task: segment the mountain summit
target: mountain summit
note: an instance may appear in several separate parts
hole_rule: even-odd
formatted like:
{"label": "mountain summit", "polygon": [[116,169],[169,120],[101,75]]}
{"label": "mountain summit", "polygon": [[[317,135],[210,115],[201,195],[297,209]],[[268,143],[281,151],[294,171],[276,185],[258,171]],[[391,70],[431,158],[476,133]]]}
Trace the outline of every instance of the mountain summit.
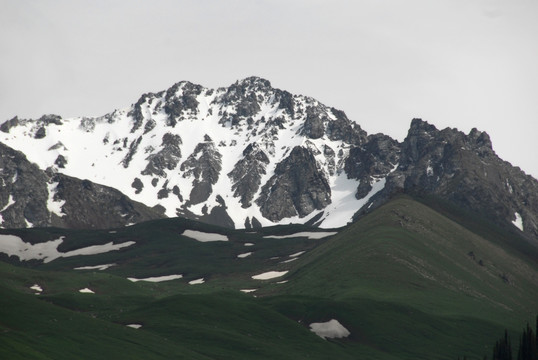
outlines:
{"label": "mountain summit", "polygon": [[[162,92],[144,94],[133,106],[98,117],[62,118],[56,115],[46,115],[37,120],[11,119],[0,125],[0,142],[24,153],[30,162],[49,175],[35,180],[56,204],[55,211],[44,202],[42,220],[26,221],[46,225],[53,211],[59,219],[70,216],[67,196],[58,185],[58,174],[119,191],[130,204],[145,204],[147,208],[136,207],[136,214],[121,210],[133,222],[146,217],[183,216],[230,227],[245,228],[287,223],[308,223],[327,228],[342,226],[386,202],[393,194],[401,192],[440,197],[454,204],[484,215],[512,230],[524,233],[529,240],[538,242],[538,181],[497,157],[487,134],[474,129],[468,135],[451,128],[440,130],[420,119],[413,119],[408,135],[402,143],[382,134],[369,135],[341,111],[323,104],[312,98],[273,88],[268,80],[250,76],[225,88],[213,89],[183,81]],[[2,227],[20,226],[21,218],[15,225],[6,215],[13,206],[19,206],[23,219],[28,212],[27,207],[16,205],[23,195],[8,193],[12,187],[3,187],[0,196],[0,213],[3,217]],[[16,184],[19,177],[2,177],[4,183]],[[97,221],[91,224],[77,223],[71,226],[108,226]],[[2,158],[9,157],[7,150],[2,150]]]}

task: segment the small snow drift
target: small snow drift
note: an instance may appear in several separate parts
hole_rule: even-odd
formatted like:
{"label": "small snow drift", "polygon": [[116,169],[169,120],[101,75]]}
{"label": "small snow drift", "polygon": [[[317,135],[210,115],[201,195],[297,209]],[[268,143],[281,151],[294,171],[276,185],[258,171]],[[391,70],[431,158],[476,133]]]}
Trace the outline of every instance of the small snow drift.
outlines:
{"label": "small snow drift", "polygon": [[102,271],[107,269],[111,267],[117,265],[115,264],[104,264],[102,265],[89,266],[77,267],[73,269],[76,270],[97,270]]}
{"label": "small snow drift", "polygon": [[31,289],[37,292],[34,294],[39,295],[42,291],[43,293],[43,290],[40,285],[36,284],[35,284],[30,287],[30,289]]}
{"label": "small snow drift", "polygon": [[127,324],[126,326],[134,329],[138,329],[142,327],[142,325],[140,324]]}
{"label": "small snow drift", "polygon": [[523,224],[523,220],[521,216],[517,211],[515,214],[515,218],[517,218],[511,222],[519,229],[519,230],[524,231]]}
{"label": "small snow drift", "polygon": [[228,241],[228,237],[224,235],[213,233],[207,233],[199,231],[191,230],[185,230],[181,235],[191,238],[200,242],[205,242],[224,241]]}
{"label": "small snow drift", "polygon": [[258,289],[241,289],[240,291],[244,293],[249,293],[254,292]]}
{"label": "small snow drift", "polygon": [[275,278],[280,277],[289,272],[287,271],[270,271],[264,273],[252,276],[252,279],[259,280],[267,280]]}
{"label": "small snow drift", "polygon": [[237,258],[245,258],[253,254],[251,253],[253,252],[246,252],[248,253],[244,253],[237,255]]}
{"label": "small snow drift", "polygon": [[265,239],[271,239],[269,238],[276,239],[294,238],[297,237],[306,237],[309,239],[320,239],[337,234],[337,232],[300,232],[298,233],[286,235],[274,235],[264,236]]}
{"label": "small snow drift", "polygon": [[133,278],[131,277],[127,279],[131,281],[132,282],[144,281],[149,282],[159,282],[180,279],[184,276],[180,274],[177,275],[170,275],[155,277],[151,277],[139,279],[137,278]]}
{"label": "small snow drift", "polygon": [[88,288],[84,288],[79,290],[80,293],[84,293],[95,294],[95,292]]}
{"label": "small snow drift", "polygon": [[189,281],[190,286],[191,285],[202,284],[205,282],[204,278],[199,278],[201,279],[197,279]]}
{"label": "small snow drift", "polygon": [[324,339],[329,338],[339,338],[348,337],[351,333],[335,319],[331,319],[330,321],[322,323],[314,323],[310,324],[311,331]]}
{"label": "small snow drift", "polygon": [[288,256],[291,257],[291,258],[300,256],[305,253],[305,251],[301,251],[290,255]]}

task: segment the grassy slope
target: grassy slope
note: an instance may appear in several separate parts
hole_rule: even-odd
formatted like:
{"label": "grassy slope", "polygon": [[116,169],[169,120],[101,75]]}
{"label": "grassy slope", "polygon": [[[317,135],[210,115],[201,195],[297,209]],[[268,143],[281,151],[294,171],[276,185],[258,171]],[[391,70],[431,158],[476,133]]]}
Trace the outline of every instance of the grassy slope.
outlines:
{"label": "grassy slope", "polygon": [[[347,228],[330,240],[286,239],[263,239],[261,235],[221,229],[183,220],[160,220],[110,232],[68,232],[56,229],[21,230],[18,234],[27,240],[42,241],[66,235],[65,251],[90,244],[134,240],[138,245],[102,255],[58,259],[48,264],[26,264],[15,266],[0,262],[2,302],[0,309],[0,324],[4,332],[0,340],[0,357],[25,358],[96,358],[92,354],[107,354],[109,358],[177,358],[179,353],[188,358],[290,358],[453,359],[460,355],[483,356],[506,327],[515,332],[538,312],[538,270],[533,258],[524,255],[517,239],[498,231],[470,231],[432,209],[405,197],[400,197]],[[323,341],[309,331],[308,324],[332,319],[338,319],[352,334],[346,339]],[[186,228],[225,233],[231,241],[223,243],[202,243],[178,236]],[[285,284],[255,281],[249,276],[266,270],[290,270]],[[173,274],[184,273],[185,279],[161,283],[131,283],[124,278]],[[119,264],[105,271],[73,271],[72,267],[106,263]],[[276,227],[262,230],[263,234],[283,234],[301,231],[306,227]],[[304,250],[308,251],[295,262],[281,264],[289,255]],[[239,293],[239,288],[259,288],[257,298]],[[35,297],[28,288],[34,283],[40,284],[46,291]],[[207,279],[203,285],[190,286],[186,281],[201,277]],[[78,294],[77,289],[90,286],[97,294]],[[120,324],[143,323],[142,330],[132,330]],[[238,254],[252,251],[254,255],[238,260]],[[51,318],[57,319],[63,326],[55,326]],[[245,242],[255,243],[254,247],[244,247]],[[88,347],[93,353],[83,355]],[[451,211],[454,220],[458,211]]]}
{"label": "grassy slope", "polygon": [[[301,258],[295,271],[290,274],[290,281],[282,287],[267,290],[268,294],[283,294],[268,301],[282,311],[305,322],[327,320],[333,317],[345,322],[352,333],[358,334],[355,340],[394,354],[401,358],[452,358],[458,354],[481,356],[491,346],[492,340],[500,335],[505,326],[516,332],[525,321],[533,318],[538,311],[538,273],[536,264],[515,256],[512,246],[501,246],[482,238],[427,207],[405,197],[401,197],[384,206]],[[478,265],[481,259],[484,266]]]}

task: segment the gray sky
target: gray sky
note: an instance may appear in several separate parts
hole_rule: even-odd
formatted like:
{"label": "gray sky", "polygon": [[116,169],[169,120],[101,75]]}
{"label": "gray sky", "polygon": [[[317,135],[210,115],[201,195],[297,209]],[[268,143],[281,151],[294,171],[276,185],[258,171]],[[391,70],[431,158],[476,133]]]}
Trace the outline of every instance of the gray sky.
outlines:
{"label": "gray sky", "polygon": [[343,110],[369,133],[382,132],[403,141],[413,117],[420,117],[440,128],[455,127],[467,133],[474,127],[489,133],[498,156],[538,178],[538,61],[538,0],[191,0],[95,0],[91,1],[61,0],[0,0],[0,123],[13,117],[34,118],[48,112],[65,116],[98,116],[133,104],[142,93],[164,90],[180,80],[187,80],[209,87],[227,86],[239,79],[252,75],[264,77],[276,87],[315,98],[327,105]]}

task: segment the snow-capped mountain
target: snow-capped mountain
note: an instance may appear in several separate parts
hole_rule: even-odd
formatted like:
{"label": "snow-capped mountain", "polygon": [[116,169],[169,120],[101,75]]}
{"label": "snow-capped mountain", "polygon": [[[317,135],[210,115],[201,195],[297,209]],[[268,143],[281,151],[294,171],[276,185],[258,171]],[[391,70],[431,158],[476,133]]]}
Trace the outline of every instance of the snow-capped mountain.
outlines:
{"label": "snow-capped mountain", "polygon": [[[499,220],[511,225],[517,219],[520,230],[538,240],[538,186],[536,180],[499,159],[492,150],[487,134],[475,130],[466,135],[454,129],[439,130],[420,120],[414,119],[407,139],[402,143],[382,134],[369,135],[341,111],[324,105],[314,99],[273,88],[267,80],[251,76],[226,88],[210,89],[188,82],[177,83],[165,91],[145,94],[131,107],[94,118],[85,117],[64,119],[52,114],[36,120],[11,119],[0,126],[0,142],[24,153],[28,159],[49,174],[62,174],[119,190],[129,198],[167,216],[184,216],[236,228],[264,226],[286,223],[311,223],[327,228],[343,226],[352,220],[354,214],[368,212],[397,191],[418,191],[443,196],[474,211],[482,211],[486,205],[494,211]],[[47,189],[57,201],[57,208],[48,210],[62,216],[63,207],[58,205],[63,199],[50,176]],[[0,215],[9,208],[9,198],[5,194],[0,199]],[[503,184],[490,192],[490,183]],[[484,203],[484,195],[496,195]],[[503,206],[502,212],[495,207],[497,203]]]}

